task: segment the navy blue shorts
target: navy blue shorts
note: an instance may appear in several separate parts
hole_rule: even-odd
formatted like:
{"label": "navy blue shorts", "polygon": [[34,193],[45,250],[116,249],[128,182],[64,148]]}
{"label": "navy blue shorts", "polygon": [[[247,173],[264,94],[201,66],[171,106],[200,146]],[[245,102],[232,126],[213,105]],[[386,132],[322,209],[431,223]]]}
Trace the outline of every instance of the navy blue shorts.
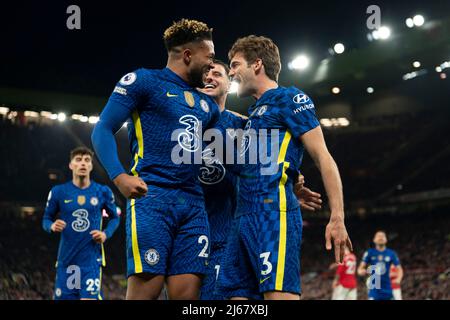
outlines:
{"label": "navy blue shorts", "polygon": [[236,297],[246,297],[252,299],[262,299],[265,292],[277,291],[301,294],[300,279],[300,252],[302,233],[302,220],[300,208],[288,211],[266,211],[243,215],[235,219],[227,243],[215,291],[227,298]]}
{"label": "navy blue shorts", "polygon": [[221,261],[225,252],[225,244],[218,246],[212,246],[211,248],[208,266],[208,272],[203,280],[201,291],[200,300],[224,300],[224,297],[216,292],[216,283],[221,267]]}
{"label": "navy blue shorts", "polygon": [[149,197],[145,197],[137,200],[131,198],[128,202],[126,222],[127,248],[127,276],[142,273],[147,273],[167,276],[181,274],[206,274],[209,254],[209,226],[205,207],[188,205],[160,203]]}
{"label": "navy blue shorts", "polygon": [[90,266],[81,266],[73,265],[65,267],[56,267],[56,276],[54,296],[54,300],[68,300],[91,299],[102,300],[101,284],[102,282],[102,267],[97,264]]}

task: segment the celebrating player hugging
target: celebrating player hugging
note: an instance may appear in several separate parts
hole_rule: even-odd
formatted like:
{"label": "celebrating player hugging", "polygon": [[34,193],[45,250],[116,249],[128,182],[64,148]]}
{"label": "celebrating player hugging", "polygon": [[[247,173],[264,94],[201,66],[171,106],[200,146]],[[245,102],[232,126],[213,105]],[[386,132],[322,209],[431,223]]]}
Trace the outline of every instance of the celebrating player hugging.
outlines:
{"label": "celebrating player hugging", "polygon": [[[330,202],[331,218],[326,230],[326,246],[329,251],[334,244],[336,262],[342,262],[345,245],[352,248],[344,223],[342,188],[336,164],[327,150],[311,99],[299,89],[279,87],[277,82],[281,64],[277,46],[268,38],[251,36],[239,39],[230,50],[231,69],[221,61],[215,60],[211,29],[203,22],[183,19],[176,22],[163,33],[168,55],[167,67],[161,70],[143,68],[127,74],[118,82],[93,131],[92,142],[100,161],[117,187],[128,200],[126,221],[127,239],[127,299],[157,299],[165,286],[169,299],[298,299],[300,295],[300,252],[302,225],[300,208],[313,210],[321,208],[321,196],[305,187],[299,171],[304,147],[309,152],[320,170]],[[248,118],[225,109],[225,105],[230,82],[229,76],[239,83],[239,96],[253,96],[257,101],[249,110]],[[126,173],[119,160],[114,135],[127,120],[132,156],[130,174]],[[209,129],[215,130],[224,138],[218,148],[226,153],[210,148],[201,137]],[[227,145],[230,141],[238,146],[236,151]],[[271,154],[270,162],[261,155]]]}

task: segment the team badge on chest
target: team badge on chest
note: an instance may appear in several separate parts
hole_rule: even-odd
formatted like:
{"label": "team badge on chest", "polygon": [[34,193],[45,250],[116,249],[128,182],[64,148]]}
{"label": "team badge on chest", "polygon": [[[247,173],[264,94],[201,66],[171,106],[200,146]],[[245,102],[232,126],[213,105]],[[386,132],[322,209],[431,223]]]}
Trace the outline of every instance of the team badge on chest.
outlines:
{"label": "team badge on chest", "polygon": [[90,203],[92,206],[96,206],[98,203],[98,198],[96,197],[92,197],[90,201]]}
{"label": "team badge on chest", "polygon": [[204,99],[200,100],[200,105],[203,111],[205,111],[207,114],[209,111],[209,107],[208,103],[204,100],[202,100]]}
{"label": "team badge on chest", "polygon": [[77,198],[77,203],[80,205],[84,205],[86,202],[86,197],[83,195],[79,195]]}

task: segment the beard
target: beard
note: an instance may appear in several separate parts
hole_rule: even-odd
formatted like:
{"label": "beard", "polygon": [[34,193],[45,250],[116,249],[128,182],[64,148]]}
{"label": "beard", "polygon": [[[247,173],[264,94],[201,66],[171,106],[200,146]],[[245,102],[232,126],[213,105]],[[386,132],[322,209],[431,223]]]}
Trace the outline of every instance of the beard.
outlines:
{"label": "beard", "polygon": [[189,80],[189,84],[191,87],[198,88],[204,88],[204,80],[203,82],[205,72],[209,71],[208,70],[208,66],[194,66],[190,71],[188,75]]}

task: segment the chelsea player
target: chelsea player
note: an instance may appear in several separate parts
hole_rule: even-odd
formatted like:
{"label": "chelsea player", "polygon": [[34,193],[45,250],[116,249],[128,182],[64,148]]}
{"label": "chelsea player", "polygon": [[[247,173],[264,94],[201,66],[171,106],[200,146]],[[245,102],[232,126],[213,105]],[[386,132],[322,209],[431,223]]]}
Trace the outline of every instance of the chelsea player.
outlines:
{"label": "chelsea player", "polygon": [[[304,149],[308,151],[321,173],[330,204],[331,216],[325,232],[326,247],[329,251],[334,244],[336,262],[342,262],[345,245],[352,248],[345,226],[342,187],[340,176],[335,162],[327,149],[319,123],[315,115],[313,102],[305,93],[294,87],[285,88],[278,85],[278,77],[281,67],[278,47],[267,37],[249,36],[237,40],[229,52],[231,70],[229,74],[239,85],[238,90],[238,97],[253,96],[257,101],[249,110],[249,118],[246,124],[247,137],[242,140],[240,155],[246,161],[240,172],[238,200],[236,212],[237,216],[228,240],[222,267],[218,281],[218,291],[228,298],[241,299],[255,298],[274,299],[300,299],[300,250],[302,231],[302,223],[301,214],[294,190],[294,183],[297,179]],[[276,158],[265,164],[259,159],[254,163],[249,162],[249,157],[261,154],[263,149]],[[264,134],[265,130],[270,130],[269,134]]]}
{"label": "chelsea player", "polygon": [[368,283],[369,289],[368,296],[370,300],[394,300],[393,290],[392,289],[390,275],[392,265],[397,266],[398,274],[394,281],[398,284],[401,283],[403,276],[403,271],[397,254],[392,250],[386,247],[387,241],[387,237],[385,231],[377,231],[374,236],[373,241],[375,248],[371,248],[364,253],[362,260],[358,268],[358,275],[362,276],[369,275]]}
{"label": "chelsea player", "polygon": [[[205,160],[205,164],[200,170],[199,179],[202,183],[205,199],[205,203],[210,229],[210,250],[208,272],[203,281],[200,299],[205,300],[224,300],[222,296],[215,291],[216,280],[219,274],[227,240],[236,208],[238,175],[238,169],[236,165],[219,162],[212,152],[208,152]],[[229,68],[224,62],[215,59],[212,67],[204,77],[205,87],[199,90],[211,96],[217,103],[221,112],[221,118],[214,128],[219,130],[222,135],[224,142],[234,143],[234,139],[228,139],[227,130],[244,129],[247,117],[226,109],[225,105],[231,81],[228,76]],[[299,199],[302,208],[313,211],[321,208],[321,195],[303,186],[304,178],[300,175],[296,188],[296,194]]]}
{"label": "chelsea player", "polygon": [[[202,277],[206,272],[209,249],[209,229],[202,190],[198,177],[199,166],[183,160],[191,160],[199,155],[201,161],[202,141],[201,136],[203,131],[214,124],[220,118],[220,112],[215,102],[208,96],[194,89],[203,86],[203,75],[211,67],[214,54],[212,31],[205,23],[194,20],[181,19],[165,30],[163,37],[168,54],[167,67],[161,70],[142,68],[125,75],[116,86],[93,131],[92,140],[96,153],[111,179],[125,197],[129,199],[127,207],[127,272],[128,278],[127,299],[157,299],[165,283],[169,299],[198,299]],[[130,174],[126,173],[118,158],[114,135],[127,119],[131,153],[133,157]],[[177,157],[182,154],[183,162]]]}
{"label": "chelsea player", "polygon": [[[50,233],[61,233],[56,269],[56,275],[54,299],[58,300],[63,299],[102,299],[101,293],[102,269],[106,264],[103,246],[104,242],[111,237],[118,226],[120,221],[112,192],[109,187],[96,183],[90,179],[90,173],[93,168],[92,162],[93,152],[86,147],[79,147],[71,151],[69,167],[72,172],[72,181],[53,187],[50,191],[42,222],[44,230]],[[102,213],[104,209],[110,218],[106,228],[102,232]]]}

